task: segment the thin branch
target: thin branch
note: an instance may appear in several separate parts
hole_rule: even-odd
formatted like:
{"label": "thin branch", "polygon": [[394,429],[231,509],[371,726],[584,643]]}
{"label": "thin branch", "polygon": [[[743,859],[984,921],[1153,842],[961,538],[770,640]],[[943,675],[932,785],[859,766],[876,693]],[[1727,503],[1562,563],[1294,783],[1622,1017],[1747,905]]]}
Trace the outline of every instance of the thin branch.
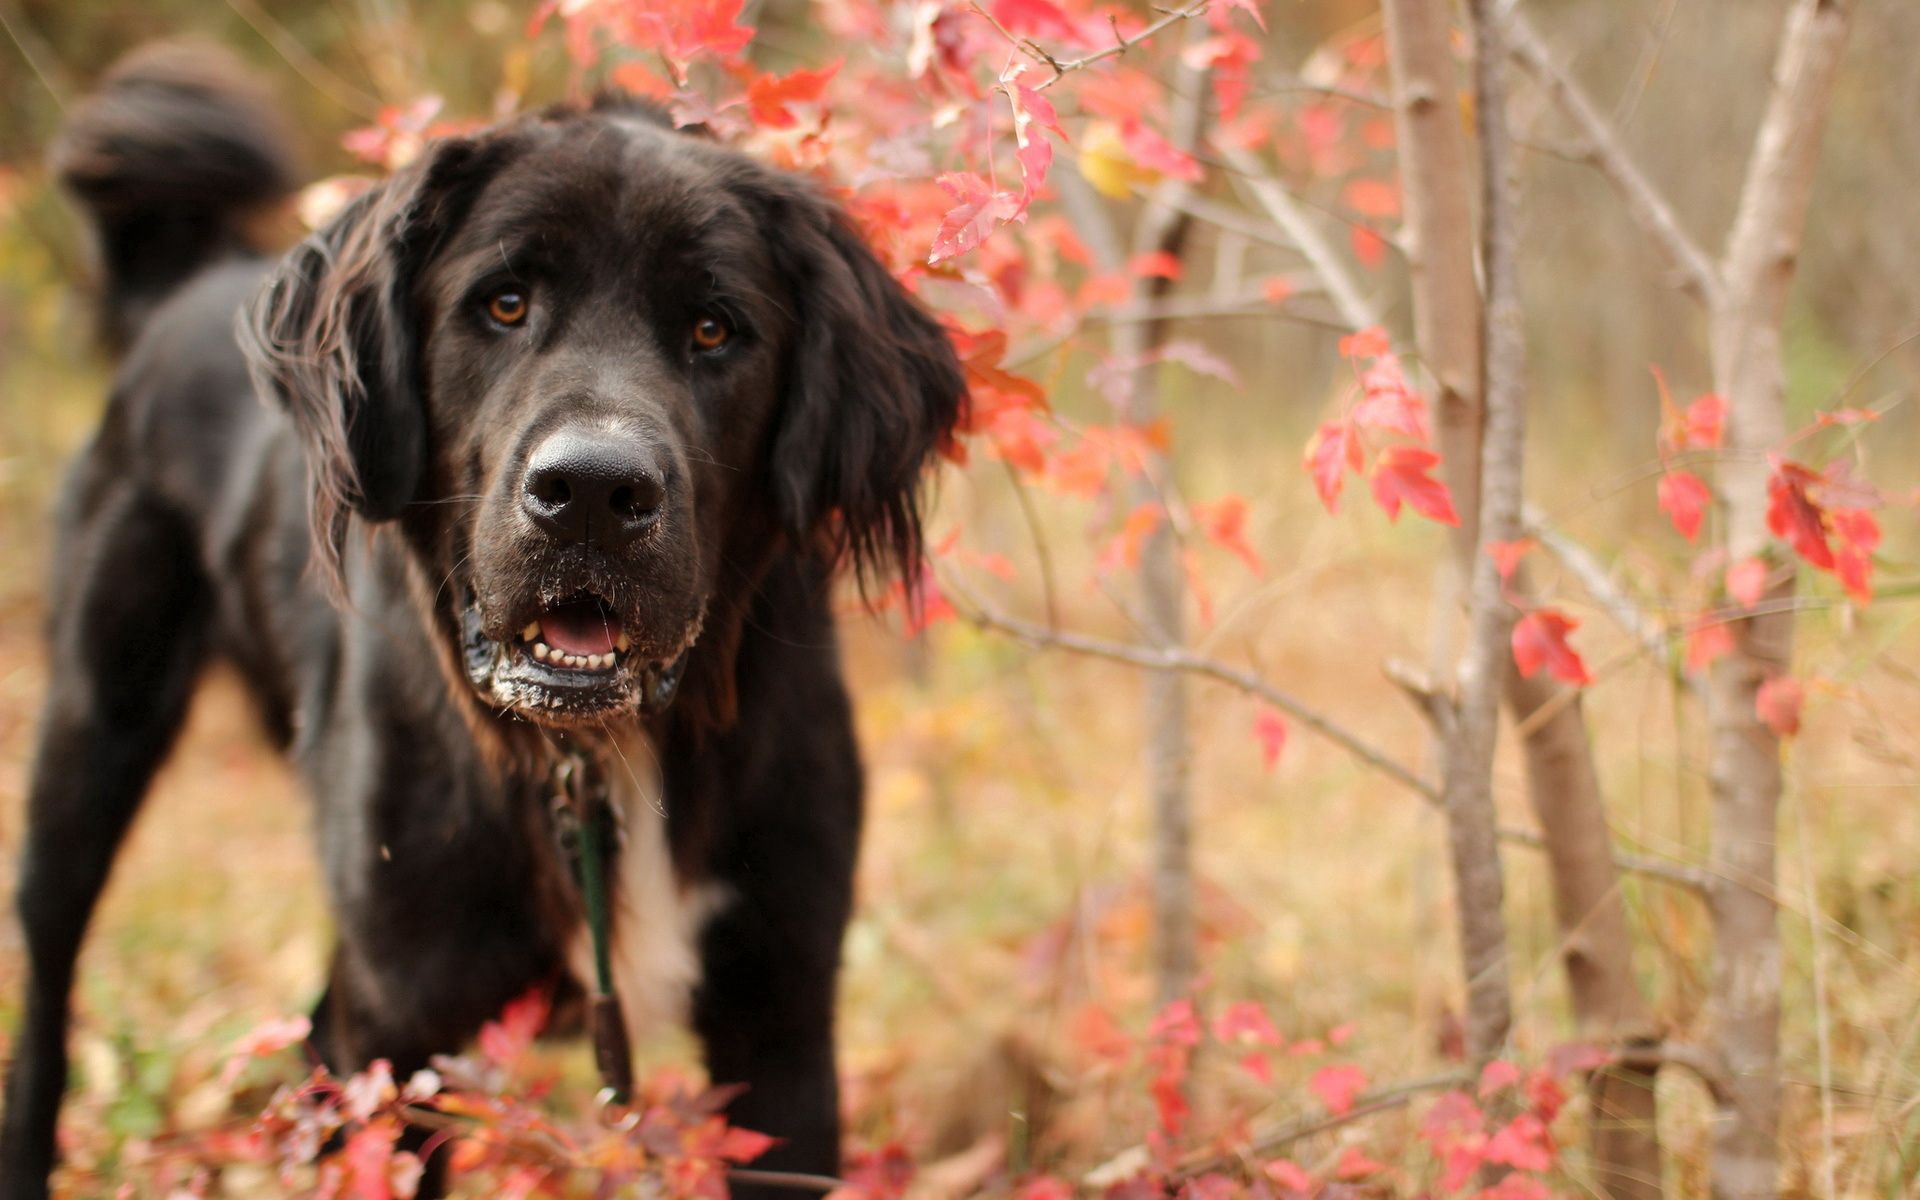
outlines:
{"label": "thin branch", "polygon": [[1157,648],[1108,640],[1064,630],[1051,629],[993,611],[958,582],[943,576],[941,584],[965,620],[979,628],[1001,632],[1038,648],[1055,648],[1148,669],[1180,671],[1219,681],[1261,698],[1407,788],[1431,800],[1438,800],[1438,788],[1408,767],[1299,699],[1253,673],[1178,647]]}
{"label": "thin branch", "polygon": [[1075,59],[1065,60],[1049,54],[1031,40],[1020,44],[1022,48],[1047,65],[1053,72],[1052,76],[1034,87],[1036,91],[1043,91],[1051,87],[1067,74],[1113,57],[1120,56],[1171,26],[1205,14],[1212,0],[1200,0],[1186,7],[1169,11],[1160,19],[1152,23],[1130,38],[1119,35],[1116,24],[1116,43],[1112,46]]}
{"label": "thin branch", "polygon": [[1622,195],[1632,216],[1671,258],[1684,275],[1687,289],[1708,304],[1714,303],[1722,280],[1707,254],[1683,228],[1671,206],[1625,149],[1613,128],[1566,70],[1556,61],[1529,20],[1516,6],[1508,5],[1505,22],[1509,53],[1545,88],[1587,141],[1588,160]]}
{"label": "thin branch", "polygon": [[846,1181],[829,1176],[806,1173],[735,1167],[726,1171],[730,1183],[764,1186],[816,1193],[829,1193],[841,1188],[854,1186]]}
{"label": "thin branch", "polygon": [[[941,575],[940,585],[962,619],[980,629],[1003,633],[1035,648],[1060,650],[1151,670],[1177,670],[1210,679],[1260,698],[1432,804],[1441,801],[1438,786],[1301,699],[1248,670],[1178,648],[1158,649],[1043,626],[995,611],[952,575]],[[1706,893],[1710,882],[1702,872],[1688,866],[1615,851],[1613,858],[1620,869],[1696,892]],[[1543,836],[1531,830],[1508,826],[1497,830],[1501,842],[1536,849],[1544,848]]]}
{"label": "thin branch", "polygon": [[1215,149],[1225,163],[1241,177],[1254,198],[1301,254],[1325,286],[1343,320],[1354,330],[1380,324],[1378,311],[1364,296],[1357,281],[1339,257],[1332,243],[1308,217],[1303,207],[1279,181],[1265,171],[1259,160],[1244,148],[1216,142]]}
{"label": "thin branch", "polygon": [[1291,1144],[1382,1112],[1405,1106],[1418,1096],[1426,1093],[1468,1087],[1474,1082],[1468,1072],[1455,1071],[1408,1081],[1368,1092],[1357,1098],[1353,1106],[1342,1113],[1298,1117],[1253,1136],[1248,1145],[1230,1154],[1191,1155],[1174,1170],[1174,1180],[1180,1181],[1233,1165],[1248,1158],[1268,1156]]}

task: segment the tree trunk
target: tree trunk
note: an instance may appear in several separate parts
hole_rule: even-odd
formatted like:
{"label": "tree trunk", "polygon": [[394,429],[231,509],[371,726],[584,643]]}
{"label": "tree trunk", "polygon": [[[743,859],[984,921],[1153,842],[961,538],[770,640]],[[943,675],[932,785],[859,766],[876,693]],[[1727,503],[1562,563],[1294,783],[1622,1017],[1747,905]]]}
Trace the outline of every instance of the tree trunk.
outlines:
{"label": "tree trunk", "polygon": [[[1145,703],[1146,763],[1153,815],[1153,952],[1159,1002],[1165,1004],[1186,994],[1197,970],[1197,935],[1191,855],[1190,767],[1191,749],[1186,675],[1178,670],[1154,670],[1147,675]],[[1184,588],[1177,541],[1170,520],[1162,520],[1141,548],[1140,593],[1145,638],[1158,649],[1184,646]],[[1199,145],[1207,118],[1211,72],[1183,65],[1173,89],[1176,100],[1170,129],[1174,143],[1190,152]],[[1181,257],[1192,222],[1179,208],[1154,197],[1143,206],[1134,230],[1133,253],[1160,251]],[[1113,335],[1113,352],[1123,361],[1138,362],[1165,340],[1166,321],[1122,325]],[[1124,416],[1135,425],[1147,425],[1158,411],[1156,367],[1135,370]],[[1155,482],[1166,477],[1171,465],[1155,453],[1130,497],[1136,504],[1162,501],[1163,491]],[[1164,295],[1172,281],[1155,276],[1136,284],[1135,302],[1147,303]],[[1189,21],[1185,33],[1188,46],[1205,39],[1209,31],[1203,21]]]}
{"label": "tree trunk", "polygon": [[[1435,384],[1436,430],[1444,474],[1463,522],[1453,538],[1454,568],[1464,580],[1472,573],[1477,547],[1481,421],[1479,295],[1472,254],[1471,169],[1455,103],[1456,81],[1446,8],[1439,0],[1386,0],[1384,7],[1395,100],[1417,344]],[[1578,697],[1559,701],[1551,717],[1529,727],[1524,746],[1529,792],[1548,850],[1564,958],[1575,1015],[1583,1034],[1608,1041],[1649,1036],[1651,1020],[1632,973],[1632,946],[1590,741]],[[1591,1146],[1596,1184],[1612,1200],[1655,1200],[1661,1193],[1661,1161],[1651,1075],[1597,1074],[1590,1082]],[[1509,664],[1503,675],[1506,706],[1519,724],[1564,690],[1546,677],[1523,681]],[[1530,595],[1524,577],[1515,577],[1515,593]]]}
{"label": "tree trunk", "polygon": [[[1726,1095],[1715,1126],[1711,1175],[1717,1200],[1749,1200],[1776,1195],[1778,1183],[1780,950],[1774,896],[1777,819],[1782,777],[1779,739],[1755,710],[1760,685],[1789,670],[1795,617],[1786,607],[1735,622],[1736,648],[1715,663],[1710,682],[1713,914],[1717,950],[1712,995],[1717,1051],[1727,1074]],[[1798,0],[1788,18],[1774,69],[1773,88],[1759,129],[1709,321],[1715,388],[1729,403],[1727,452],[1717,478],[1726,509],[1726,548],[1734,561],[1767,549],[1767,454],[1783,444],[1787,431],[1780,327],[1797,260],[1819,156],[1821,134],[1851,14],[1852,0]],[[1791,600],[1796,586],[1790,574],[1770,588],[1766,601]]]}

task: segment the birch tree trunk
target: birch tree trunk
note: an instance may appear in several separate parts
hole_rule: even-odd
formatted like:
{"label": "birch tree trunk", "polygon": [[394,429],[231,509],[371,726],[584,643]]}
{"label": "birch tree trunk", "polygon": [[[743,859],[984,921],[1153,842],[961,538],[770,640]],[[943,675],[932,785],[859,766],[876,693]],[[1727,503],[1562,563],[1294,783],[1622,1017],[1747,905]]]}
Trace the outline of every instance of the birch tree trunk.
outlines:
{"label": "birch tree trunk", "polygon": [[[1781,774],[1781,742],[1755,711],[1758,689],[1769,678],[1789,671],[1795,618],[1788,607],[1735,622],[1736,648],[1716,662],[1710,679],[1713,915],[1717,947],[1712,998],[1718,1052],[1728,1083],[1715,1126],[1711,1175],[1716,1200],[1752,1200],[1777,1194],[1780,1072],[1778,1058],[1781,958],[1774,897]],[[1726,509],[1726,542],[1731,561],[1761,553],[1769,546],[1766,455],[1783,443],[1787,432],[1781,325],[1802,239],[1826,115],[1851,15],[1852,0],[1798,0],[1789,14],[1774,69],[1773,86],[1757,136],[1709,319],[1715,389],[1729,402],[1727,452],[1717,480]],[[1787,601],[1796,591],[1791,571],[1782,571],[1765,599]]]}
{"label": "birch tree trunk", "polygon": [[1481,250],[1487,277],[1479,369],[1484,411],[1478,454],[1479,506],[1473,534],[1468,590],[1468,641],[1461,664],[1456,699],[1442,723],[1443,803],[1448,825],[1467,998],[1465,1027],[1468,1056],[1478,1064],[1500,1053],[1512,1025],[1504,911],[1504,884],[1491,783],[1501,681],[1504,677],[1514,616],[1491,557],[1474,551],[1485,542],[1517,539],[1521,516],[1524,425],[1522,382],[1524,351],[1514,258],[1517,247],[1505,121],[1504,58],[1499,27],[1491,18],[1489,0],[1471,0],[1474,32],[1474,89],[1482,181]]}

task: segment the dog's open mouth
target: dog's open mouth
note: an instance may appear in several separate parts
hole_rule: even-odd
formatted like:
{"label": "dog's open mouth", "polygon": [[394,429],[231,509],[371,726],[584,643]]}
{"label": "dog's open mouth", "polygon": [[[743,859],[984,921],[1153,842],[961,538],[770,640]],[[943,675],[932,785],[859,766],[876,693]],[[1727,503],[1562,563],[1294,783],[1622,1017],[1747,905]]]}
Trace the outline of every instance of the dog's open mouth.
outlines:
{"label": "dog's open mouth", "polygon": [[603,601],[593,596],[586,596],[551,607],[523,628],[520,635],[520,649],[539,662],[560,670],[579,671],[608,671],[614,669],[631,649],[631,642],[619,616]]}
{"label": "dog's open mouth", "polygon": [[686,660],[700,629],[698,620],[667,640],[632,629],[613,606],[597,595],[583,593],[541,609],[509,638],[490,637],[478,603],[469,601],[462,611],[463,656],[470,681],[489,703],[542,723],[563,725],[636,711],[647,713],[663,711],[675,697]]}

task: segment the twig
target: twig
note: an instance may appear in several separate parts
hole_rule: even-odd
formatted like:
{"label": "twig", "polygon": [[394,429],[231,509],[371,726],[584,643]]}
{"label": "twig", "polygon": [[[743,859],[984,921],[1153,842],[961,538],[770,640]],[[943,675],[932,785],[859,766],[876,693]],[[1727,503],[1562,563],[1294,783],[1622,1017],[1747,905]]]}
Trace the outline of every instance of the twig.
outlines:
{"label": "twig", "polygon": [[1269,1155],[1292,1143],[1407,1104],[1420,1094],[1470,1086],[1473,1078],[1466,1072],[1455,1071],[1413,1080],[1365,1093],[1346,1112],[1299,1117],[1254,1136],[1244,1148],[1227,1155],[1188,1156],[1175,1170],[1174,1179],[1184,1180],[1219,1169],[1248,1157]]}
{"label": "twig", "polygon": [[1241,177],[1256,201],[1297,249],[1324,284],[1342,319],[1354,330],[1380,324],[1378,312],[1363,295],[1356,280],[1337,255],[1330,240],[1310,221],[1301,205],[1280,182],[1265,171],[1257,158],[1243,148],[1216,142],[1215,149],[1225,163]]}
{"label": "twig", "polygon": [[1063,60],[1051,55],[1030,41],[1021,44],[1023,49],[1046,64],[1054,72],[1051,77],[1035,86],[1036,91],[1047,90],[1067,74],[1082,69],[1109,58],[1122,55],[1169,27],[1205,14],[1212,0],[1200,0],[1189,6],[1171,11],[1130,38],[1119,35],[1116,23],[1114,45],[1075,59]]}
{"label": "twig", "polygon": [[1223,682],[1266,701],[1407,788],[1431,800],[1438,800],[1438,788],[1409,768],[1291,694],[1250,672],[1178,647],[1159,648],[1116,642],[1064,630],[1050,629],[991,610],[959,582],[943,576],[941,585],[966,620],[978,627],[1008,634],[1035,647],[1056,648],[1148,669],[1182,671]]}
{"label": "twig", "polygon": [[1547,91],[1587,141],[1588,161],[1619,190],[1636,222],[1668,253],[1685,277],[1687,289],[1709,304],[1714,303],[1722,281],[1708,256],[1681,225],[1671,206],[1628,153],[1607,120],[1552,55],[1536,30],[1517,7],[1507,6],[1505,22],[1509,52]]}

